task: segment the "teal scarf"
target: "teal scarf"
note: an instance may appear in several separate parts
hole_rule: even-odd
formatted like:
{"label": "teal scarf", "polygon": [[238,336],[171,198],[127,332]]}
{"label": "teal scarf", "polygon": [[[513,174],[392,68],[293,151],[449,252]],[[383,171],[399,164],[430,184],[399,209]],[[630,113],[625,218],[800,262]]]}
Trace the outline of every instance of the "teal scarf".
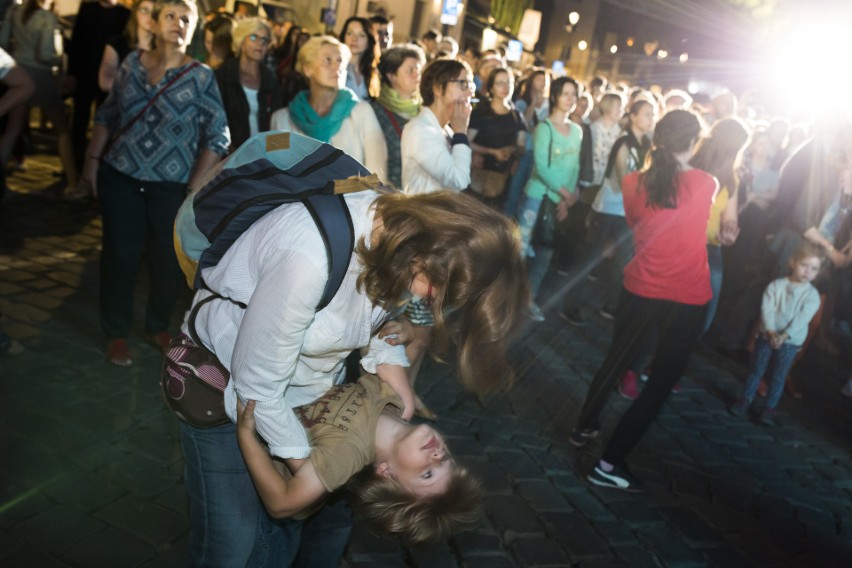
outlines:
{"label": "teal scarf", "polygon": [[300,91],[288,106],[291,120],[299,129],[307,135],[323,142],[329,142],[330,138],[338,132],[344,119],[349,116],[353,108],[359,101],[354,92],[347,88],[340,88],[329,112],[324,116],[319,116],[311,106],[308,99],[309,90]]}

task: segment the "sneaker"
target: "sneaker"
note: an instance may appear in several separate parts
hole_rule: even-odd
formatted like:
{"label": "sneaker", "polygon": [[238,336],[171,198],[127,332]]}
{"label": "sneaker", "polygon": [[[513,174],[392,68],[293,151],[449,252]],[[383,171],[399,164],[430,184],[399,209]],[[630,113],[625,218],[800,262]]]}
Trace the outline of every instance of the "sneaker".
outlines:
{"label": "sneaker", "polygon": [[643,482],[632,475],[626,465],[622,466],[615,466],[612,471],[608,472],[604,471],[598,463],[594,468],[587,476],[587,480],[592,484],[597,486],[611,488],[636,493],[644,491],[644,486]]}
{"label": "sneaker", "polygon": [[775,408],[765,408],[761,413],[759,419],[759,423],[763,425],[770,426],[775,426],[778,424],[775,420]]}
{"label": "sneaker", "polygon": [[109,341],[107,347],[107,358],[109,362],[115,365],[125,367],[132,365],[133,362],[126,339],[122,338],[117,338]]}
{"label": "sneaker", "polygon": [[596,428],[589,428],[583,429],[575,428],[569,436],[569,443],[576,447],[584,447],[589,441],[598,437],[600,433],[600,430]]}
{"label": "sneaker", "polygon": [[599,309],[599,314],[604,318],[610,320],[615,320],[615,313],[616,309],[615,306],[609,305],[605,305]]}
{"label": "sneaker", "polygon": [[158,333],[148,334],[146,337],[147,341],[164,354],[168,351],[170,344],[172,340],[172,336],[167,332],[163,331]]}
{"label": "sneaker", "polygon": [[539,306],[535,303],[531,303],[528,308],[528,316],[531,321],[538,322],[545,322],[545,317]]}
{"label": "sneaker", "polygon": [[848,397],[852,398],[852,379],[850,379],[841,389],[841,394],[847,397]]}
{"label": "sneaker", "polygon": [[581,327],[586,325],[586,321],[580,312],[579,308],[566,308],[560,312],[560,316],[569,323],[575,326]]}
{"label": "sneaker", "polygon": [[744,417],[747,413],[749,405],[748,401],[742,397],[739,397],[735,402],[727,407],[727,410],[731,415],[739,417]]}
{"label": "sneaker", "polygon": [[619,383],[618,391],[621,396],[629,400],[635,400],[639,395],[639,391],[637,383],[637,376],[635,372],[629,370],[624,373]]}

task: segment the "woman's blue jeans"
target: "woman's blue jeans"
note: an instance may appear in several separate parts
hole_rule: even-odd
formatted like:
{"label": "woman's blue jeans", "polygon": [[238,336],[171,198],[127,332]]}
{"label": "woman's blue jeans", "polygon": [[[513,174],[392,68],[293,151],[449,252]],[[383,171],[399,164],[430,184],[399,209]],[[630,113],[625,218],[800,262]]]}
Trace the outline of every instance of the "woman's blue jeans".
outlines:
{"label": "woman's blue jeans", "polygon": [[532,151],[525,151],[518,162],[518,166],[515,173],[510,180],[504,204],[503,213],[507,216],[514,219],[518,213],[518,207],[523,195],[524,188],[532,173],[534,160]]}
{"label": "woman's blue jeans", "polygon": [[338,567],[351,530],[351,515],[346,503],[328,506],[305,522],[288,519],[275,520],[268,515],[254,488],[237,443],[235,425],[230,423],[217,427],[202,429],[180,422],[182,448],[185,460],[185,484],[190,500],[190,517],[189,552],[191,566],[228,568],[236,566],[266,567],[305,566]]}
{"label": "woman's blue jeans", "polygon": [[772,349],[768,340],[761,335],[756,339],[752,359],[751,368],[744,387],[743,397],[749,404],[753,401],[761,379],[770,365],[772,366],[771,372],[768,378],[768,389],[766,403],[766,408],[775,409],[783,393],[787,375],[794,362],[800,347],[785,343],[776,350]]}
{"label": "woman's blue jeans", "polygon": [[706,334],[711,326],[718,308],[721,290],[723,282],[723,263],[722,250],[722,246],[707,244],[708,261],[710,272],[710,282],[712,294],[712,298],[708,305],[707,312],[704,324],[702,335]]}

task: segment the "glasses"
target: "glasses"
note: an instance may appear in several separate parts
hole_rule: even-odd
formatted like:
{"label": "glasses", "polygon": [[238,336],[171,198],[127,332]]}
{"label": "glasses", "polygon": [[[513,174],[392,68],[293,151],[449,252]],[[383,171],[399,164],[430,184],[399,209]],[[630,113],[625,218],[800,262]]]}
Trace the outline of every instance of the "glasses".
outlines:
{"label": "glasses", "polygon": [[447,84],[456,83],[462,91],[471,91],[471,92],[475,91],[476,87],[474,82],[470,80],[466,79],[456,79],[447,81]]}
{"label": "glasses", "polygon": [[269,45],[271,40],[270,37],[266,36],[261,36],[257,34],[251,34],[247,37],[249,37],[250,41],[255,42],[259,41],[265,45]]}

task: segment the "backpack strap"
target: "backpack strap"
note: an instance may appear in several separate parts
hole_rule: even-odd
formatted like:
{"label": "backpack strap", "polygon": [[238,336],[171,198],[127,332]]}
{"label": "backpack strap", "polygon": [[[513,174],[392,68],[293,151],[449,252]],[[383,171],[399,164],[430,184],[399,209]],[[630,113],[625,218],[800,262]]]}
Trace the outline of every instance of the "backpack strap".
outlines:
{"label": "backpack strap", "polygon": [[323,240],[328,260],[328,279],[320,301],[316,309],[318,311],[326,307],[338,291],[346,274],[355,245],[354,238],[354,228],[350,212],[342,195],[333,196],[318,194],[307,198],[302,202],[313,218]]}

